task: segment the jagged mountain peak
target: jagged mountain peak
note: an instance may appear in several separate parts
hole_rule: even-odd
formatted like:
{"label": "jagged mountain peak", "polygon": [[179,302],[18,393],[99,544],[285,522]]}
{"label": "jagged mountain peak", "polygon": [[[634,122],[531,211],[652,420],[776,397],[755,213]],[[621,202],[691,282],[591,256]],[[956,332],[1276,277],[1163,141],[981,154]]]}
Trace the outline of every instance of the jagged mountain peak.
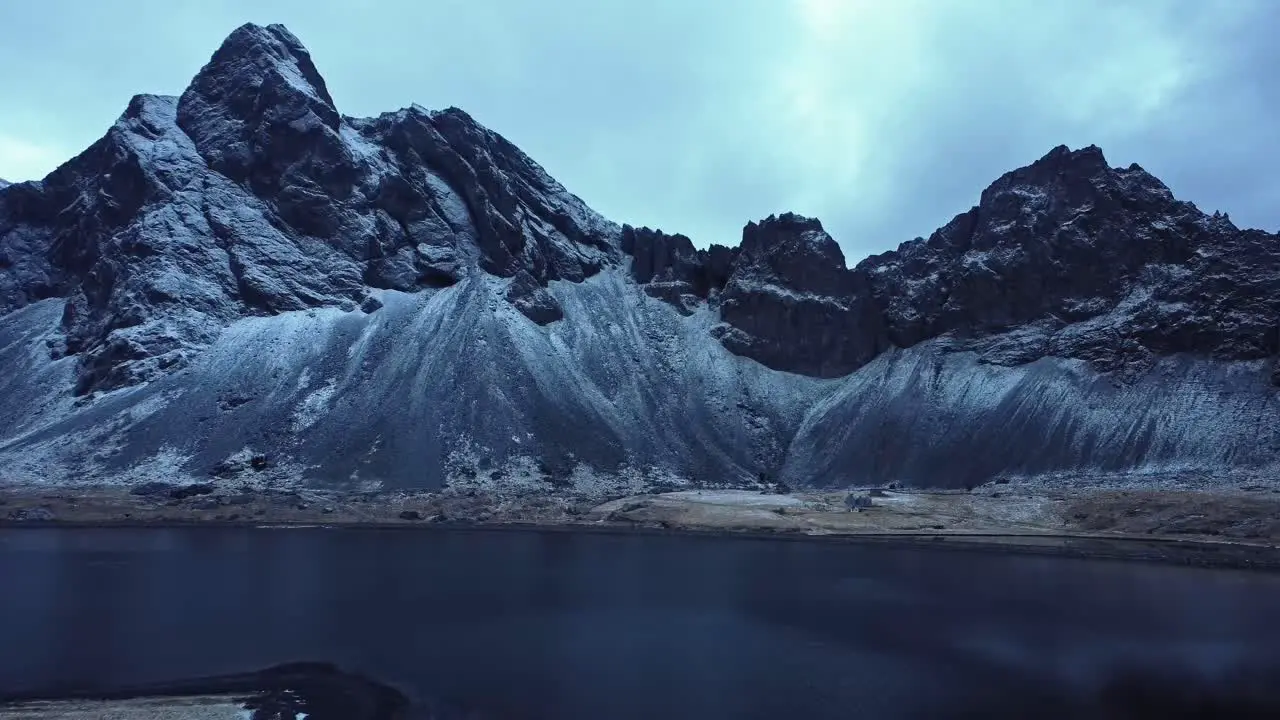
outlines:
{"label": "jagged mountain peak", "polygon": [[[1167,186],[1139,167],[1111,168],[1095,145],[1074,152],[1060,146],[1033,164],[1005,174],[983,192],[979,203],[925,239],[918,239],[859,263],[858,270],[867,274],[886,316],[890,343],[903,347],[946,334],[961,338],[958,346],[977,350],[987,362],[1018,365],[1045,356],[1084,358],[1097,368],[1133,378],[1150,368],[1157,356],[1175,352],[1212,352],[1236,358],[1258,358],[1273,353],[1278,341],[1270,319],[1252,314],[1246,322],[1224,319],[1223,295],[1208,288],[1216,283],[1209,268],[1219,264],[1226,248],[1234,248],[1232,261],[1250,281],[1272,287],[1276,252],[1264,242],[1249,240],[1224,217],[1206,215],[1190,203],[1177,200]],[[1005,333],[1021,327],[1016,342]]]}
{"label": "jagged mountain peak", "polygon": [[2,189],[12,184],[12,183],[8,181],[3,178],[0,178],[0,189]]}
{"label": "jagged mountain peak", "polygon": [[1006,213],[1025,208],[1030,211],[1073,212],[1095,209],[1104,212],[1117,207],[1141,205],[1145,212],[1165,211],[1177,202],[1167,186],[1135,163],[1124,169],[1109,166],[1102,149],[1094,144],[1074,151],[1063,145],[1059,145],[1031,164],[1005,173],[981,192],[977,209],[995,213]]}
{"label": "jagged mountain peak", "polygon": [[[469,125],[479,125],[470,114],[463,109],[455,106],[448,106],[444,108],[429,112],[434,117],[443,116],[452,118]],[[414,105],[413,107],[421,107]]]}
{"label": "jagged mountain peak", "polygon": [[1029,167],[1049,165],[1056,165],[1060,167],[1068,167],[1082,170],[1091,167],[1108,167],[1104,152],[1098,145],[1092,144],[1073,150],[1065,144],[1059,144],[1048,151],[1039,159],[1032,163]]}
{"label": "jagged mountain peak", "polygon": [[858,264],[868,267],[930,253],[944,246],[964,251],[989,249],[997,243],[1052,242],[1063,235],[1053,231],[1069,224],[1120,214],[1149,219],[1162,215],[1203,216],[1193,204],[1177,200],[1167,186],[1135,163],[1123,169],[1109,166],[1101,149],[1094,144],[1074,151],[1060,144],[1031,164],[1004,173],[981,192],[977,203],[926,238],[919,237],[902,243],[896,249],[869,256]]}
{"label": "jagged mountain peak", "polygon": [[369,120],[341,117],[307,50],[284,26],[245,25],[232,32],[179,97],[137,95],[102,139],[22,194],[8,191],[0,213],[0,252],[13,259],[0,280],[0,308],[7,311],[50,296],[66,298],[64,337],[52,351],[77,356],[82,370],[75,386],[80,393],[132,385],[181,367],[226,324],[244,316],[323,307],[354,307],[374,290],[421,291],[448,287],[478,273],[522,278],[505,297],[537,323],[558,317],[558,305],[543,289],[550,280],[580,281],[616,260],[618,228],[586,207],[516,147],[456,108],[435,113],[414,109]]}
{"label": "jagged mountain peak", "polygon": [[296,90],[313,97],[336,111],[336,106],[321,75],[316,68],[309,52],[300,40],[282,24],[261,25],[247,23],[232,31],[197,75],[194,84],[200,84],[205,76],[235,76],[243,83],[251,87],[266,81],[271,74],[281,75]]}
{"label": "jagged mountain peak", "polygon": [[[780,215],[774,214],[758,222],[749,222],[743,229],[741,247],[742,257],[769,258],[785,264],[796,259],[804,264],[796,267],[797,272],[812,265],[825,271],[845,270],[845,258],[839,245],[824,229],[819,219],[788,212]],[[779,267],[780,277],[789,283],[794,282],[804,286],[805,279]]]}
{"label": "jagged mountain peak", "polygon": [[354,160],[339,135],[342,120],[324,82],[301,43],[281,25],[262,26],[248,24],[233,31],[181,95],[177,109],[177,123],[192,140],[209,167],[237,181],[250,183],[258,194],[274,192],[289,181],[284,176],[290,172],[341,193],[354,182]]}
{"label": "jagged mountain peak", "polygon": [[779,229],[799,232],[808,230],[819,231],[825,231],[819,218],[806,216],[793,212],[784,212],[782,213],[774,213],[759,221],[749,221],[746,227],[756,227],[767,226]]}
{"label": "jagged mountain peak", "polygon": [[1100,148],[1093,145],[1073,151],[1064,145],[1059,145],[1031,164],[1004,173],[987,187],[980,195],[978,206],[989,206],[1000,201],[1001,197],[1014,193],[1031,198],[1035,197],[1046,198],[1050,195],[1068,189],[1079,192],[1092,186],[1098,179],[1111,171]]}

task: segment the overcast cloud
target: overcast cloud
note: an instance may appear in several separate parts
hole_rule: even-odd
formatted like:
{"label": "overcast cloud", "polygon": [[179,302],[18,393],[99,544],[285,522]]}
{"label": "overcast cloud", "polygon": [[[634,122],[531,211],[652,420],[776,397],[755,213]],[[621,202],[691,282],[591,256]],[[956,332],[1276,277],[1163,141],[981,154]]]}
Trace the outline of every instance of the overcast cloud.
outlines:
{"label": "overcast cloud", "polygon": [[0,175],[13,181],[39,177],[99,137],[136,92],[178,94],[227,33],[243,22],[283,22],[308,46],[342,113],[363,117],[417,103],[430,108],[461,107],[520,146],[574,192],[611,219],[687,233],[699,244],[736,244],[744,222],[787,209],[819,217],[854,261],[935,229],[973,204],[983,188],[1002,173],[1035,160],[1056,145],[1101,145],[1112,165],[1139,163],[1204,210],[1226,210],[1239,225],[1275,230],[1280,224],[1280,42],[1280,3],[1273,0],[569,0],[278,0],[151,0],[130,2],[43,0],[0,3]]}

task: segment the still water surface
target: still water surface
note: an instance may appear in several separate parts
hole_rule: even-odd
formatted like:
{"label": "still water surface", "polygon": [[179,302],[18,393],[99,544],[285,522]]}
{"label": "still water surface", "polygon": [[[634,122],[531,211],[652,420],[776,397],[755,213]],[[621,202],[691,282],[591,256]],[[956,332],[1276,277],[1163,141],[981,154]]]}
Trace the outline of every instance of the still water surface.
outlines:
{"label": "still water surface", "polygon": [[328,661],[394,685],[417,700],[442,702],[493,718],[746,718],[965,717],[970,712],[1047,717],[1097,693],[1123,671],[1170,678],[1180,687],[1226,688],[1243,671],[1268,673],[1280,665],[1280,575],[1147,564],[851,544],[722,538],[525,532],[195,528],[155,529],[0,529],[0,695],[59,687],[106,687],[250,670],[296,660]]}

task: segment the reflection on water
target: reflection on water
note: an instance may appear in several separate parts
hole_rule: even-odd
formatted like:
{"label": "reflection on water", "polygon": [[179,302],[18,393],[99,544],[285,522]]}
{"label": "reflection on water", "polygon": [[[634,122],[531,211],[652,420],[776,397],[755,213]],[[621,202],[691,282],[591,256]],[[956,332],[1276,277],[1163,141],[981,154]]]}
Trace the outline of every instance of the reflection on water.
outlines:
{"label": "reflection on water", "polygon": [[237,672],[298,660],[328,661],[391,683],[424,704],[428,698],[499,718],[792,718],[1017,716],[1062,717],[1091,712],[1078,704],[1105,697],[1114,705],[1137,694],[1190,693],[1211,703],[1252,683],[1264,703],[1271,669],[1280,666],[1280,626],[1272,621],[1280,600],[1280,575],[913,548],[731,539],[520,532],[193,528],[138,530],[0,530],[0,694],[56,687],[106,687]]}

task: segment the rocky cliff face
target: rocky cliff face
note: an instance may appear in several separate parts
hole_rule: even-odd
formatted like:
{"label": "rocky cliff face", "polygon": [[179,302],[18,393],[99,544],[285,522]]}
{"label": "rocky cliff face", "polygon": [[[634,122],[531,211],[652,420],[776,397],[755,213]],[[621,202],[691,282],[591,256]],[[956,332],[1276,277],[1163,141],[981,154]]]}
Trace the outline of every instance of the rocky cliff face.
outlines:
{"label": "rocky cliff face", "polygon": [[[1133,378],[1148,370],[1159,356],[1185,352],[1238,361],[1274,357],[1280,348],[1279,242],[1273,234],[1236,228],[1225,215],[1204,215],[1193,204],[1176,200],[1166,186],[1136,165],[1123,169],[1110,168],[1097,146],[1074,151],[1059,146],[1030,166],[1005,174],[982,193],[979,204],[930,236],[902,244],[897,250],[867,258],[848,271],[838,246],[815,220],[789,214],[749,224],[735,254],[720,310],[725,324],[716,330],[725,347],[775,368],[822,377],[848,374],[890,347],[904,348],[943,336],[954,348],[975,351],[983,362],[1012,366],[1044,357],[1078,358],[1122,378]],[[706,263],[688,250],[682,272],[694,276]]]}
{"label": "rocky cliff face", "polygon": [[855,270],[869,275],[877,302],[884,308],[890,343],[902,347],[945,334],[956,336],[958,347],[976,350],[983,361],[1012,366],[1047,356],[1085,359],[1098,369],[1133,378],[1149,369],[1158,356],[1188,351],[1222,359],[1248,360],[1274,356],[1277,350],[1277,312],[1280,308],[1277,237],[1266,233],[1239,230],[1222,214],[1206,215],[1189,203],[1177,201],[1162,183],[1137,166],[1111,169],[1096,146],[1073,152],[1061,146],[1030,166],[1004,175],[983,192],[980,204],[925,239],[906,243],[896,251],[867,259]]}
{"label": "rocky cliff face", "polygon": [[863,276],[846,270],[842,251],[817,220],[786,214],[770,217],[758,224],[750,222],[744,230],[742,244],[722,297],[721,317],[724,322],[712,332],[731,352],[755,359],[771,368],[818,377],[838,377],[859,368],[884,348],[882,323]]}
{"label": "rocky cliff face", "polygon": [[0,186],[0,360],[11,372],[0,381],[0,482],[108,481],[209,474],[256,481],[431,487],[441,483],[589,487],[653,481],[741,482],[766,475],[805,485],[889,480],[946,486],[1013,474],[1172,472],[1226,475],[1270,471],[1280,454],[1272,365],[1280,345],[1280,260],[1276,235],[1235,228],[1224,215],[1205,215],[1137,166],[1110,168],[1098,148],[1060,149],[993,182],[974,207],[931,235],[850,267],[818,220],[783,213],[746,225],[740,247],[696,249],[687,236],[612,224],[585,206],[518,149],[459,110],[406,109],[365,120],[341,116],[307,50],[284,27],[247,25],[233,32],[180,97],[138,96],[102,139],[41,181]]}
{"label": "rocky cliff face", "polygon": [[8,259],[0,290],[0,310],[12,310],[45,297],[66,297],[64,353],[79,357],[78,393],[130,386],[181,366],[231,321],[245,316],[360,303],[372,287],[409,291],[453,285],[468,271],[508,277],[526,272],[537,284],[559,278],[581,280],[617,257],[617,228],[585,207],[516,148],[457,109],[434,113],[415,107],[372,120],[342,118],[302,44],[283,27],[244,26],[230,36],[180,98],[137,96],[104,138],[39,183],[24,183],[7,189],[0,211],[0,252]]}

